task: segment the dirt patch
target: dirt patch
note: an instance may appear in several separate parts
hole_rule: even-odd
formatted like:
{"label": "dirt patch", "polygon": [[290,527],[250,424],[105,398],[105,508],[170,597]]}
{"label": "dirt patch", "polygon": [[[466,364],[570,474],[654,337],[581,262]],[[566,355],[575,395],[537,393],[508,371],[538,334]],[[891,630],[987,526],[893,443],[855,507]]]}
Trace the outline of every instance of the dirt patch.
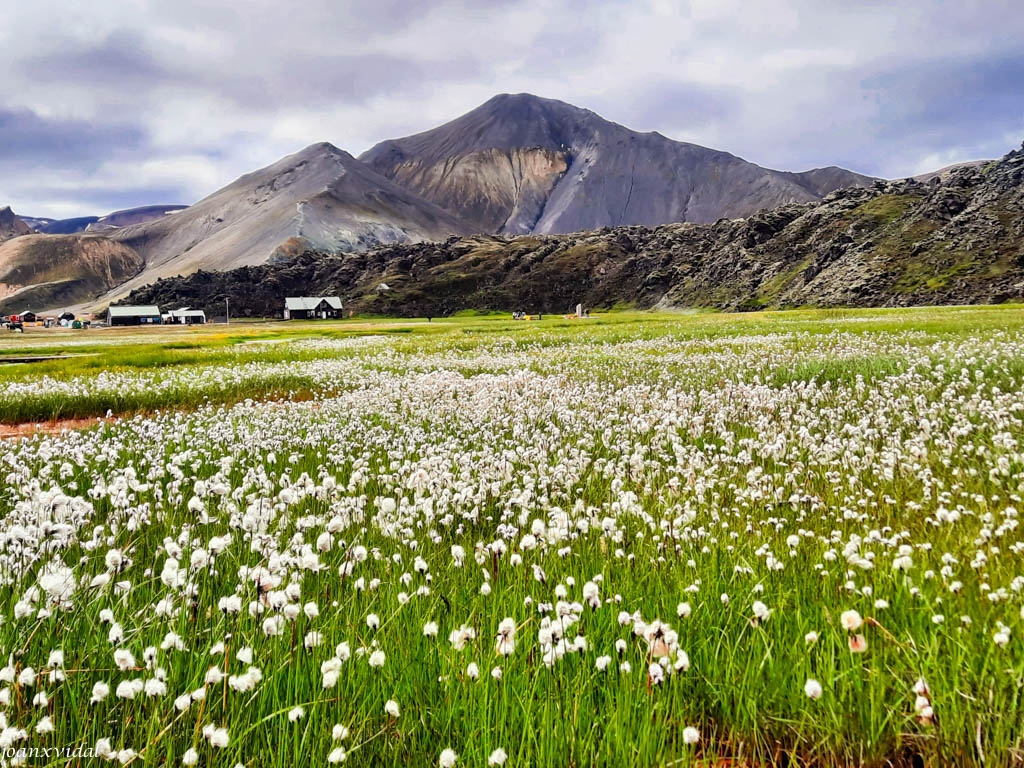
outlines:
{"label": "dirt patch", "polygon": [[[15,439],[43,434],[50,435],[68,431],[87,429],[110,422],[139,415],[151,415],[160,411],[144,410],[126,410],[104,418],[95,416],[57,419],[34,422],[10,423],[0,423],[0,439]],[[302,390],[281,394],[273,394],[258,401],[269,408],[301,403],[314,410],[318,410],[320,406],[316,399],[316,393],[310,390]],[[171,407],[166,412],[188,412],[195,409],[191,407]],[[222,404],[229,406],[241,401],[237,399],[223,401]]]}
{"label": "dirt patch", "polygon": [[106,420],[94,417],[92,418],[77,418],[61,419],[36,423],[6,424],[0,424],[0,439],[11,439],[23,437],[30,437],[40,434],[58,434],[66,430],[79,430],[94,427]]}

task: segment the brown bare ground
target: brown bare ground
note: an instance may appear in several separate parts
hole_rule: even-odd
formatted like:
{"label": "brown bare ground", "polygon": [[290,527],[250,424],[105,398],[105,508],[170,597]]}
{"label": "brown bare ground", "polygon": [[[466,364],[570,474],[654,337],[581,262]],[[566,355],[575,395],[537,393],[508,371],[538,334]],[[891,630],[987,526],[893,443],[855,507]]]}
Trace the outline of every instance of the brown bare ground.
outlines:
{"label": "brown bare ground", "polygon": [[36,423],[6,424],[0,424],[0,439],[14,439],[22,437],[29,437],[40,434],[58,434],[66,430],[77,430],[92,427],[106,420],[95,417],[90,418],[77,418],[61,419]]}

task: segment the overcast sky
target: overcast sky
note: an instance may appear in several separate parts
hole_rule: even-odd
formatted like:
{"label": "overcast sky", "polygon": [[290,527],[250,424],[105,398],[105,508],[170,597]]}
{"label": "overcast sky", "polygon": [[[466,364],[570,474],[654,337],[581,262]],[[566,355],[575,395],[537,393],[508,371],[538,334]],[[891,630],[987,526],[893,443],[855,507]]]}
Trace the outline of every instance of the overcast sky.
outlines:
{"label": "overcast sky", "polygon": [[68,217],[151,203],[191,203],[247,172],[323,139],[357,154],[380,140],[414,133],[453,118],[500,92],[529,92],[574,103],[632,128],[732,152],[764,166],[793,171],[833,164],[884,177],[902,177],[962,160],[998,157],[1024,140],[1024,4],[1019,0],[936,1],[830,0],[473,0],[338,0],[195,2],[188,0],[2,0],[4,23],[0,29],[0,202],[25,215]]}

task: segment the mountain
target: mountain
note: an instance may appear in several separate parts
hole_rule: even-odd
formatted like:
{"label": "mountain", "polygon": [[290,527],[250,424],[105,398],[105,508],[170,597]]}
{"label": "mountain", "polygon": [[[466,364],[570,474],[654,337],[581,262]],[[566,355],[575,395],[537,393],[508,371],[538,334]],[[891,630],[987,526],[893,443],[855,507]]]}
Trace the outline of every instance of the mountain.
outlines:
{"label": "mountain", "polygon": [[50,235],[35,234],[16,238],[0,244],[0,315],[29,310],[57,309],[86,301],[113,288],[138,273],[142,266],[141,258],[131,249],[106,238],[81,235]]}
{"label": "mountain", "polygon": [[32,232],[31,227],[15,214],[9,206],[0,209],[0,243]]}
{"label": "mountain", "polygon": [[566,235],[470,236],[434,243],[388,245],[357,254],[304,253],[279,262],[230,271],[163,280],[131,294],[131,302],[218,308],[226,296],[240,316],[278,316],[286,295],[341,295],[348,309],[409,316],[441,315],[464,309],[567,312],[578,302],[594,308],[624,304],[640,307],[713,307],[730,310],[815,306],[887,306],[983,303],[1024,300],[1024,147],[982,167],[963,166],[928,184],[909,179],[835,191],[821,201],[786,205],[739,220],[722,219],[710,224],[676,223],[656,227],[632,226]]}
{"label": "mountain", "polygon": [[817,169],[803,173],[784,173],[763,168],[727,153],[669,139],[657,133],[638,133],[576,106],[527,94],[502,94],[449,123],[417,135],[381,142],[359,157],[372,169],[439,205],[480,232],[509,234],[562,233],[633,224],[652,226],[678,221],[705,222],[747,216],[762,208],[788,203],[814,201],[836,188],[869,185],[874,179],[838,168]]}
{"label": "mountain", "polygon": [[91,225],[99,220],[99,216],[86,216],[59,220],[32,218],[26,220],[32,222],[33,228],[39,232],[45,234],[67,235],[83,232]]}
{"label": "mountain", "polygon": [[43,227],[47,226],[56,222],[56,220],[47,218],[31,217],[22,215],[18,217],[34,231],[41,232]]}
{"label": "mountain", "polygon": [[102,216],[89,216],[58,220],[46,218],[22,217],[36,232],[47,234],[75,234],[81,232],[104,232],[113,229],[147,222],[184,209],[186,205],[150,205],[117,211]]}
{"label": "mountain", "polygon": [[98,218],[86,227],[84,231],[101,232],[161,219],[165,216],[177,213],[187,208],[187,205],[151,205],[116,211]]}
{"label": "mountain", "polygon": [[136,251],[143,258],[144,270],[119,290],[119,294],[161,277],[194,272],[199,269],[218,270],[257,264],[308,248],[331,250],[360,250],[379,244],[443,238],[468,231],[466,226],[438,207],[373,172],[349,154],[327,143],[319,143],[245,176],[186,209],[140,225],[126,227],[110,232],[108,237]]}

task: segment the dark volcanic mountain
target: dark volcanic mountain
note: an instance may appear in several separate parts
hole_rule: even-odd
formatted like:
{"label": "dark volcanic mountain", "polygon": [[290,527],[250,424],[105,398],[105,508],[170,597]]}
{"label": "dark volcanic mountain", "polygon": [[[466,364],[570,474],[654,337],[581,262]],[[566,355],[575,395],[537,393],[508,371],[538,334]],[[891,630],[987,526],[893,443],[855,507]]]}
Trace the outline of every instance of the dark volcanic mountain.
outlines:
{"label": "dark volcanic mountain", "polygon": [[444,208],[480,232],[511,234],[572,232],[603,227],[639,224],[650,226],[679,221],[706,222],[749,215],[762,208],[816,200],[836,188],[869,185],[874,179],[838,168],[817,169],[800,174],[767,170],[730,154],[669,139],[657,133],[638,133],[606,120],[588,110],[526,94],[505,94],[442,126],[413,136],[382,142],[359,157],[376,171]]}
{"label": "dark volcanic mountain", "polygon": [[711,224],[671,224],[652,228],[635,226],[566,235],[476,236],[450,239],[444,242],[386,246],[358,254],[329,255],[310,252],[279,263],[162,281],[132,294],[132,303],[193,306],[215,311],[227,296],[239,315],[279,316],[285,295],[340,295],[350,309],[387,314],[436,316],[464,309],[566,312],[578,302],[592,308],[624,303],[639,307],[716,307],[730,310],[804,306],[883,306],[985,303],[1024,299],[1024,148],[982,167],[960,167],[928,183],[909,180],[835,191],[819,202],[785,205],[742,220],[721,220]]}
{"label": "dark volcanic mountain", "polygon": [[0,209],[0,242],[31,233],[32,231],[31,227],[15,214],[9,206]]}

